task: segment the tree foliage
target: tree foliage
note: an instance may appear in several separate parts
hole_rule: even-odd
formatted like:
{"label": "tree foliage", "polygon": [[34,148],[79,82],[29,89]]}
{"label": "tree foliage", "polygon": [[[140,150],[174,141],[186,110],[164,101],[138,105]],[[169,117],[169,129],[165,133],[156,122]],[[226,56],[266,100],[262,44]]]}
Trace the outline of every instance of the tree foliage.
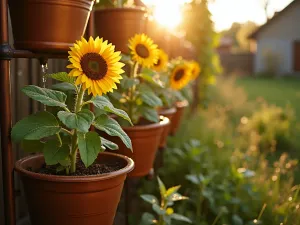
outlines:
{"label": "tree foliage", "polygon": [[197,51],[198,55],[198,59],[201,66],[201,74],[198,79],[196,90],[199,90],[195,96],[195,103],[198,104],[202,100],[206,98],[205,91],[208,86],[214,82],[215,76],[221,72],[218,55],[216,54],[215,49],[218,44],[218,36],[214,29],[214,25],[212,20],[210,11],[208,9],[208,0],[203,0],[199,1],[197,0],[193,0],[192,2],[186,5],[184,12],[184,17],[182,27],[186,34],[186,38],[194,45]]}

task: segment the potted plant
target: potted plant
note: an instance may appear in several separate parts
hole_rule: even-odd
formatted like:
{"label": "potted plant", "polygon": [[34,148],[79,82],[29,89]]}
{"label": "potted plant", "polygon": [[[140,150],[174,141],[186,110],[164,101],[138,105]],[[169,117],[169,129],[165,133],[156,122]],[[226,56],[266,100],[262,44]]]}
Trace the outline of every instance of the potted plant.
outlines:
{"label": "potted plant", "polygon": [[192,224],[192,221],[188,218],[180,214],[175,213],[172,207],[176,202],[189,199],[189,198],[181,195],[181,194],[177,193],[181,186],[180,185],[172,187],[167,189],[164,184],[159,177],[157,177],[158,181],[159,188],[160,194],[160,201],[154,195],[146,194],[141,195],[141,198],[146,202],[151,204],[153,211],[158,215],[156,216],[147,212],[143,214],[141,220],[140,225],[149,225],[153,224],[160,225],[168,225],[172,224],[172,220],[180,221],[181,224],[189,223]]}
{"label": "potted plant", "polygon": [[176,112],[171,121],[171,125],[170,132],[171,135],[175,135],[180,125],[182,117],[184,113],[184,109],[189,105],[188,99],[191,99],[192,93],[191,94],[192,87],[188,85],[199,76],[200,71],[200,67],[198,63],[194,61],[185,61],[180,57],[173,60],[171,65],[170,72],[171,73],[169,82],[172,89],[176,90],[175,94],[176,100],[174,104],[176,108]]}
{"label": "potted plant", "polygon": [[[158,109],[158,114],[167,117],[171,121],[176,112],[176,108],[173,105],[174,97],[173,90],[169,88],[167,83],[168,79],[167,67],[168,63],[168,55],[161,49],[159,49],[158,56],[158,62],[153,65],[152,69],[143,69],[143,77],[148,76],[148,80],[156,80],[156,82],[152,82],[151,89],[152,87],[153,92],[157,93],[158,97],[162,100],[162,105]],[[171,127],[171,123],[167,126],[166,126],[163,132],[159,146],[160,149],[164,149],[166,145],[166,141]]]}
{"label": "potted plant", "polygon": [[[11,135],[14,142],[21,142],[24,150],[29,153],[41,153],[31,155],[16,162],[16,170],[20,175],[23,182],[28,204],[32,225],[96,225],[100,223],[104,225],[112,225],[126,175],[134,168],[134,163],[130,158],[116,154],[103,152],[107,148],[113,150],[119,148],[116,144],[108,140],[91,130],[91,126],[113,136],[118,136],[128,148],[132,149],[131,141],[128,136],[114,119],[107,115],[111,113],[121,117],[130,123],[130,119],[125,112],[114,107],[102,94],[113,91],[121,78],[123,64],[120,61],[120,52],[114,52],[114,46],[97,37],[94,41],[92,37],[88,41],[83,38],[74,45],[69,52],[69,60],[71,64],[66,67],[71,69],[70,73],[57,73],[48,76],[63,82],[56,85],[56,89],[72,91],[75,98],[71,102],[75,103],[72,108],[66,104],[67,96],[64,92],[31,85],[25,87],[21,90],[31,98],[47,106],[47,111],[38,112],[23,119],[16,123],[12,129]],[[103,110],[95,117],[93,112],[88,109],[91,104]]]}
{"label": "potted plant", "polygon": [[95,9],[94,13],[95,19],[95,30],[96,34],[103,37],[111,42],[115,44],[116,48],[124,53],[129,53],[128,45],[128,39],[138,33],[143,33],[146,31],[147,19],[147,13],[146,9],[142,7],[138,7],[126,0],[102,0],[97,4],[95,5]]}
{"label": "potted plant", "polygon": [[46,52],[63,51],[67,52],[74,42],[79,39],[84,34],[86,27],[94,2],[94,0],[63,0],[65,1],[57,0],[8,0],[14,39],[14,45],[16,49],[23,49],[30,50],[34,52]]}
{"label": "potted plant", "polygon": [[[173,59],[168,65],[167,69],[163,70],[161,66],[157,67],[153,66],[157,73],[154,73],[148,70],[148,75],[152,77],[159,77],[163,85],[161,86],[153,86],[153,91],[158,94],[161,99],[164,105],[158,109],[159,114],[168,117],[171,121],[170,127],[162,137],[160,147],[162,149],[164,149],[166,145],[166,141],[168,133],[174,135],[179,127],[183,113],[183,109],[188,105],[188,101],[186,101],[191,99],[192,91],[191,93],[192,88],[188,86],[192,80],[194,80],[199,72],[193,67],[197,67],[196,66],[195,62],[189,62],[180,58]],[[167,57],[165,53],[161,50],[159,63],[162,65],[167,63]]]}
{"label": "potted plant", "polygon": [[131,176],[138,177],[147,175],[151,171],[155,157],[160,141],[161,136],[165,126],[167,126],[169,122],[168,118],[164,117],[160,118],[155,108],[163,105],[160,99],[152,90],[146,82],[156,82],[153,80],[147,80],[147,76],[140,72],[142,67],[150,68],[158,61],[158,51],[157,47],[149,37],[144,34],[136,34],[129,42],[131,53],[130,57],[124,55],[123,60],[131,67],[129,75],[124,77],[117,92],[112,93],[110,96],[112,102],[122,109],[127,112],[134,126],[130,127],[123,122],[122,127],[131,139],[133,147],[133,153],[115,137],[109,137],[112,141],[119,144],[119,148],[118,153],[126,155],[133,159],[135,163],[135,169],[128,175]]}

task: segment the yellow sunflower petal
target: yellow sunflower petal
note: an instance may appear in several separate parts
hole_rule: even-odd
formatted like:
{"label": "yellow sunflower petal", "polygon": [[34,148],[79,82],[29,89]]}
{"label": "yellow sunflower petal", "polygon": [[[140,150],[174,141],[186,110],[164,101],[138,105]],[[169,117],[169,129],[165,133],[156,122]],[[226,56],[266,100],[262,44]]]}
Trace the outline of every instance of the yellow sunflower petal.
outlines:
{"label": "yellow sunflower petal", "polygon": [[88,94],[98,95],[102,95],[104,93],[111,92],[118,87],[117,86],[116,83],[120,83],[121,75],[124,72],[121,68],[125,65],[118,61],[121,59],[120,52],[115,52],[115,46],[105,41],[101,38],[97,37],[94,40],[91,36],[88,41],[82,37],[82,38],[75,43],[73,47],[71,47],[69,53],[69,60],[71,64],[66,67],[72,70],[69,73],[70,76],[76,77],[75,85],[82,85],[83,90],[87,90]]}

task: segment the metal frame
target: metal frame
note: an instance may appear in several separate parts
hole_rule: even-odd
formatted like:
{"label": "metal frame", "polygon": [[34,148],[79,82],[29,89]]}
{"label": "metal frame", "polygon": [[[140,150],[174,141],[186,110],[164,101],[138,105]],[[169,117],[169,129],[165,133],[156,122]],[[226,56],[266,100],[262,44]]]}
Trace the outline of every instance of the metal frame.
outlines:
{"label": "metal frame", "polygon": [[[40,60],[41,64],[45,63],[48,58],[67,58],[66,53],[62,54],[38,54],[23,50],[15,50],[9,45],[8,14],[8,0],[1,0],[0,5],[0,76],[0,96],[1,106],[0,110],[1,136],[2,171],[3,175],[4,210],[5,220],[5,225],[16,225],[15,204],[14,174],[14,164],[12,146],[10,134],[12,123],[11,100],[10,64],[11,59],[16,58],[36,58]],[[93,35],[93,12],[91,12],[86,34],[89,36]]]}

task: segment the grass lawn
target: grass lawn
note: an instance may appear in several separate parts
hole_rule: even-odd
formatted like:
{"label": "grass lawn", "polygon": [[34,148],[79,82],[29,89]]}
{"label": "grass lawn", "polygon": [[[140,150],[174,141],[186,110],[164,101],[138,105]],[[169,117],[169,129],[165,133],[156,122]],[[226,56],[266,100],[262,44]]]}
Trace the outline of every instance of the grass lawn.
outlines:
{"label": "grass lawn", "polygon": [[[255,100],[259,97],[263,97],[268,103],[276,105],[281,107],[285,107],[288,104],[294,109],[297,123],[296,121],[295,127],[297,130],[294,138],[296,149],[294,151],[290,151],[289,154],[296,159],[300,160],[300,134],[299,130],[300,124],[300,78],[260,78],[246,77],[244,78],[238,78],[236,82],[238,86],[243,87],[248,95],[249,100]],[[298,184],[300,183],[300,174],[299,169],[295,175],[295,183]]]}
{"label": "grass lawn", "polygon": [[247,93],[250,100],[254,100],[259,97],[263,97],[268,103],[278,105],[276,106],[284,107],[288,104],[295,110],[295,114],[297,119],[297,122],[300,123],[300,78],[258,78],[247,77],[243,78],[237,78],[237,84],[245,89]]}

